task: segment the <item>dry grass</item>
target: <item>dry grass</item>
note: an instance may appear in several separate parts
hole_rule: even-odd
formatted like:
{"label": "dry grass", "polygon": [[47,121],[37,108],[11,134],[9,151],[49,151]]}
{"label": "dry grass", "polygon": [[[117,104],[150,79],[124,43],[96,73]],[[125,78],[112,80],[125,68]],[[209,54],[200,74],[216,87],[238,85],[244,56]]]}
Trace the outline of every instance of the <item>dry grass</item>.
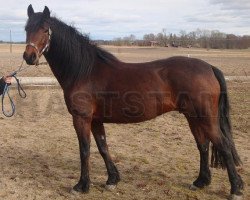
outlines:
{"label": "dry grass", "polygon": [[[118,167],[122,177],[117,189],[113,192],[106,191],[103,186],[107,178],[105,166],[92,138],[90,173],[92,184],[90,194],[72,194],[68,191],[77,182],[79,175],[79,163],[78,144],[72,124],[71,117],[68,113],[64,104],[62,90],[44,88],[39,90],[27,89],[28,98],[23,100],[16,97],[17,107],[17,114],[12,118],[8,119],[1,117],[0,148],[0,199],[135,199],[139,199],[208,200],[212,199],[217,200],[226,199],[230,188],[226,171],[213,169],[213,178],[212,183],[209,187],[195,192],[188,189],[189,184],[197,178],[199,166],[199,154],[185,118],[181,115],[175,112],[168,113],[153,120],[143,123],[122,125],[114,124],[105,125],[107,133],[109,148],[112,156]],[[232,110],[232,120],[236,145],[243,161],[244,167],[238,169],[246,184],[245,199],[250,199],[249,193],[250,177],[250,144],[249,121],[250,83],[231,82],[228,84]],[[216,66],[217,59],[226,60],[232,57],[239,66],[247,66],[248,51],[225,51],[218,53],[211,51],[191,49],[139,48],[126,48],[108,47],[107,49],[116,54],[121,60],[135,62],[146,61],[178,54],[185,55],[188,51],[207,60],[214,60]],[[0,45],[0,58],[3,60],[14,59],[2,49]],[[19,57],[23,47],[19,46],[15,60],[19,62]],[[222,68],[230,75],[229,65],[223,63]],[[41,69],[44,75],[50,75],[50,69]],[[34,71],[27,75],[38,75],[38,71]],[[230,55],[239,54],[240,59]],[[241,72],[242,68],[237,72]]]}

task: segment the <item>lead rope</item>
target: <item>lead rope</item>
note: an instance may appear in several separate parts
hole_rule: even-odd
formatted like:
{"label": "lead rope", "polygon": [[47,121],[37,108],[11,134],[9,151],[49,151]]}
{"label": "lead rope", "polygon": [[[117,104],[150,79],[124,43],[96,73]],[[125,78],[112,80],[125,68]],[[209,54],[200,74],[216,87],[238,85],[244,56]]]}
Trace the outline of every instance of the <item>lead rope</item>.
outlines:
{"label": "lead rope", "polygon": [[[16,110],[15,105],[12,98],[11,97],[9,93],[9,86],[11,85],[6,83],[4,89],[2,96],[2,110],[3,114],[7,117],[12,117],[14,115],[15,111]],[[19,96],[24,99],[25,97],[26,99],[27,95],[20,83],[19,79],[16,76],[16,72],[12,74],[11,77],[15,78],[15,79],[17,83],[17,87]],[[7,94],[10,104],[11,108],[10,112],[6,112],[5,108],[4,107],[4,101],[6,94]]]}
{"label": "lead rope", "polygon": [[[9,93],[10,88],[10,84],[7,84],[6,82],[2,96],[2,111],[5,117],[11,117],[15,114],[16,108],[12,98],[11,97]],[[23,65],[24,59],[21,64],[18,68],[18,69],[13,72],[13,73],[9,75],[9,77],[13,77],[16,80],[18,93],[20,97],[24,99],[25,97],[26,99],[27,95],[20,83],[19,79],[15,76],[19,73],[23,71],[28,69],[31,65],[26,66],[28,67],[23,67]],[[7,94],[10,104],[11,109],[8,113],[5,109],[4,105],[4,101],[6,94]],[[36,66],[40,65],[44,65],[48,63],[45,62],[43,62],[36,65]]]}

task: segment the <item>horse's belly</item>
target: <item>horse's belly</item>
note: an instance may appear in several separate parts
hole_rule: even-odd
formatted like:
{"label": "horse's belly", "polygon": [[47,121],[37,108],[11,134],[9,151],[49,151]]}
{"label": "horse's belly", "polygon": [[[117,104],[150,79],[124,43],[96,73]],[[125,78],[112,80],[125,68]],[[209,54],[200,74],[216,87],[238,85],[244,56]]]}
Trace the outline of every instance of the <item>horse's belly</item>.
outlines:
{"label": "horse's belly", "polygon": [[135,123],[144,121],[152,119],[164,113],[175,109],[175,108],[171,100],[166,97],[160,99],[155,97],[155,95],[147,95],[147,97],[134,94],[130,94],[121,98],[114,99],[107,104],[106,100],[106,105],[102,105],[98,110],[94,116],[94,118],[100,118],[103,122],[110,123]]}

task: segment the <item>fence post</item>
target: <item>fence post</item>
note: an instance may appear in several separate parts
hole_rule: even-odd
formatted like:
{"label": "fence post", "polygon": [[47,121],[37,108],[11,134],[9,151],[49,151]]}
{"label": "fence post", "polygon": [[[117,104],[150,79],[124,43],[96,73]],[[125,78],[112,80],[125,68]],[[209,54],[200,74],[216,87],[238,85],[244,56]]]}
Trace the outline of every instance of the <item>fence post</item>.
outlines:
{"label": "fence post", "polygon": [[12,33],[10,29],[10,53],[12,53]]}

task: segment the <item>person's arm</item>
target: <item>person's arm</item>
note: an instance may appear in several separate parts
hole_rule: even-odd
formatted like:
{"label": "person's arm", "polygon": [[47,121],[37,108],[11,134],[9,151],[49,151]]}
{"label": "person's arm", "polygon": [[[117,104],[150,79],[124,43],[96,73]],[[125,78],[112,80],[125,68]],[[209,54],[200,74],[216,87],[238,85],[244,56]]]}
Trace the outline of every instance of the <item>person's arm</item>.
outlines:
{"label": "person's arm", "polygon": [[2,93],[3,93],[6,82],[5,82],[4,78],[1,78],[0,81],[0,95],[2,95]]}
{"label": "person's arm", "polygon": [[6,84],[11,85],[12,77],[10,76],[5,76],[1,78],[0,81],[0,94],[1,96],[3,92]]}

